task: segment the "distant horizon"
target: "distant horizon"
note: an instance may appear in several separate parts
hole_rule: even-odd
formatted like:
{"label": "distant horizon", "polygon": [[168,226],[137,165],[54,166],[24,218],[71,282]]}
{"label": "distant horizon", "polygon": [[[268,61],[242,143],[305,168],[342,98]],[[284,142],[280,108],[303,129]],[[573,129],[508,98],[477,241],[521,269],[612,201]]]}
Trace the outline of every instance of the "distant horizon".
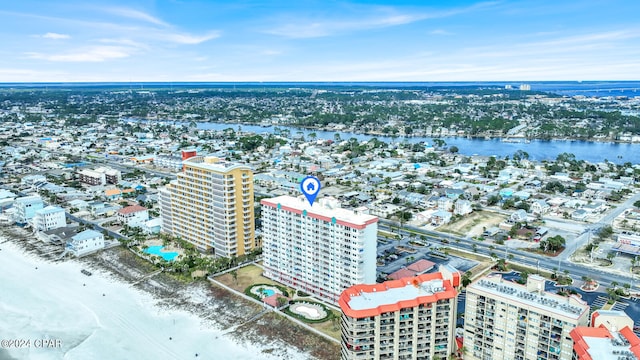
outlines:
{"label": "distant horizon", "polygon": [[604,4],[599,0],[523,0],[519,1],[479,0],[422,1],[416,0],[340,0],[291,2],[276,0],[226,2],[218,1],[134,0],[56,1],[25,0],[5,3],[0,12],[1,30],[0,83],[209,82],[475,82],[501,79],[505,82],[556,81],[610,81],[614,79],[640,79],[640,27],[637,21],[640,2],[629,0],[611,0]]}
{"label": "distant horizon", "polygon": [[449,81],[445,80],[432,81],[412,80],[408,81],[400,80],[393,80],[377,81],[373,80],[355,81],[307,81],[303,80],[295,81],[276,80],[272,81],[200,81],[196,80],[188,81],[102,81],[27,81],[3,82],[0,81],[0,85],[25,84],[231,84],[229,85],[238,84],[512,84],[519,84],[552,83],[564,84],[569,83],[583,84],[596,83],[633,83],[640,82],[640,79],[636,80],[484,80],[480,81],[468,80],[453,80]]}

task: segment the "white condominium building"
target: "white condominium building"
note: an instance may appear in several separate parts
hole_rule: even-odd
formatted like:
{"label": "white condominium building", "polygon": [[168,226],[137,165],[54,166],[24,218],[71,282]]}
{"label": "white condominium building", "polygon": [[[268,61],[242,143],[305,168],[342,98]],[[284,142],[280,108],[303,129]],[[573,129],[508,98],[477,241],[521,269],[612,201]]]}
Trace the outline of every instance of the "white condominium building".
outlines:
{"label": "white condominium building", "polygon": [[589,305],[575,296],[566,297],[544,291],[546,280],[538,275],[529,275],[526,286],[502,279],[499,274],[481,278],[467,287],[464,332],[464,347],[468,350],[464,359],[481,360],[503,359],[526,360],[571,360],[573,351],[573,341],[570,335],[571,331],[578,326],[587,326],[589,319]]}
{"label": "white condominium building", "polygon": [[162,232],[179,237],[189,242],[202,251],[211,252],[213,249],[215,256],[230,257],[243,255],[249,252],[255,247],[254,218],[253,172],[248,166],[230,162],[214,157],[195,156],[183,161],[183,171],[177,174],[177,178],[159,192],[160,211],[163,224]]}
{"label": "white condominium building", "polygon": [[341,359],[348,360],[410,359],[415,360],[448,359],[456,350],[455,329],[457,310],[457,289],[460,285],[460,273],[455,269],[447,265],[439,267],[439,272],[392,280],[377,285],[356,285],[345,290],[340,297],[339,304],[343,313],[341,324]]}
{"label": "white condominium building", "polygon": [[263,252],[264,275],[274,280],[306,292],[332,303],[337,303],[338,298],[344,289],[357,284],[371,284],[376,282],[377,216],[369,215],[366,207],[353,210],[342,209],[336,199],[328,197],[318,199],[312,207],[304,197],[281,196],[262,200]]}

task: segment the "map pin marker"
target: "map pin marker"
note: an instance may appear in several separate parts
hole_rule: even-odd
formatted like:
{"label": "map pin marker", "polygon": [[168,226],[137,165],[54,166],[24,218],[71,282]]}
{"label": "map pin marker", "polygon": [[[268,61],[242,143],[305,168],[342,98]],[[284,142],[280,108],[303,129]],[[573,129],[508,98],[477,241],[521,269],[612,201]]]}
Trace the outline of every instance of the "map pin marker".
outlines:
{"label": "map pin marker", "polygon": [[320,182],[318,178],[313,176],[308,176],[303,179],[300,185],[301,192],[305,195],[311,206],[312,206],[320,190],[321,186]]}

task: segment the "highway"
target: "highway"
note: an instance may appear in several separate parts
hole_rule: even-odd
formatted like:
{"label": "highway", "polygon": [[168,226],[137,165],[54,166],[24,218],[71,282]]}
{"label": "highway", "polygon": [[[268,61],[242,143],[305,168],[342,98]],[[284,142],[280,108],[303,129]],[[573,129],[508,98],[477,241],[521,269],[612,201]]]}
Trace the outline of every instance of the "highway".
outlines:
{"label": "highway", "polygon": [[[559,257],[553,258],[537,254],[516,249],[507,248],[501,249],[497,247],[493,250],[488,247],[494,244],[487,242],[479,241],[467,238],[439,232],[417,228],[412,226],[404,225],[402,231],[400,232],[402,236],[423,235],[430,241],[434,243],[440,243],[444,246],[456,249],[461,249],[470,252],[474,252],[473,245],[476,244],[476,253],[490,257],[490,253],[495,253],[503,258],[509,255],[513,255],[513,258],[507,262],[529,266],[533,268],[553,272],[553,268],[558,268],[559,273],[568,270],[571,277],[575,280],[580,280],[584,276],[594,279],[604,286],[608,286],[614,281],[620,284],[628,283],[634,285],[634,279],[630,276],[626,276],[610,273],[602,270],[591,268],[587,266],[570,262]],[[379,228],[386,231],[397,233],[397,222],[380,219]],[[441,243],[443,238],[449,243]]]}

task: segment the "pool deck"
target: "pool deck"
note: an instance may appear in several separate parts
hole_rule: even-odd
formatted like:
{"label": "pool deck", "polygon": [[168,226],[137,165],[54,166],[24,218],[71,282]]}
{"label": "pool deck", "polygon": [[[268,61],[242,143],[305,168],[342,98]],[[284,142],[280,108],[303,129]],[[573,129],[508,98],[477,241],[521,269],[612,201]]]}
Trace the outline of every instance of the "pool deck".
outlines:
{"label": "pool deck", "polygon": [[325,318],[327,314],[324,308],[317,304],[302,302],[297,302],[289,306],[290,311],[311,320],[319,320]]}

